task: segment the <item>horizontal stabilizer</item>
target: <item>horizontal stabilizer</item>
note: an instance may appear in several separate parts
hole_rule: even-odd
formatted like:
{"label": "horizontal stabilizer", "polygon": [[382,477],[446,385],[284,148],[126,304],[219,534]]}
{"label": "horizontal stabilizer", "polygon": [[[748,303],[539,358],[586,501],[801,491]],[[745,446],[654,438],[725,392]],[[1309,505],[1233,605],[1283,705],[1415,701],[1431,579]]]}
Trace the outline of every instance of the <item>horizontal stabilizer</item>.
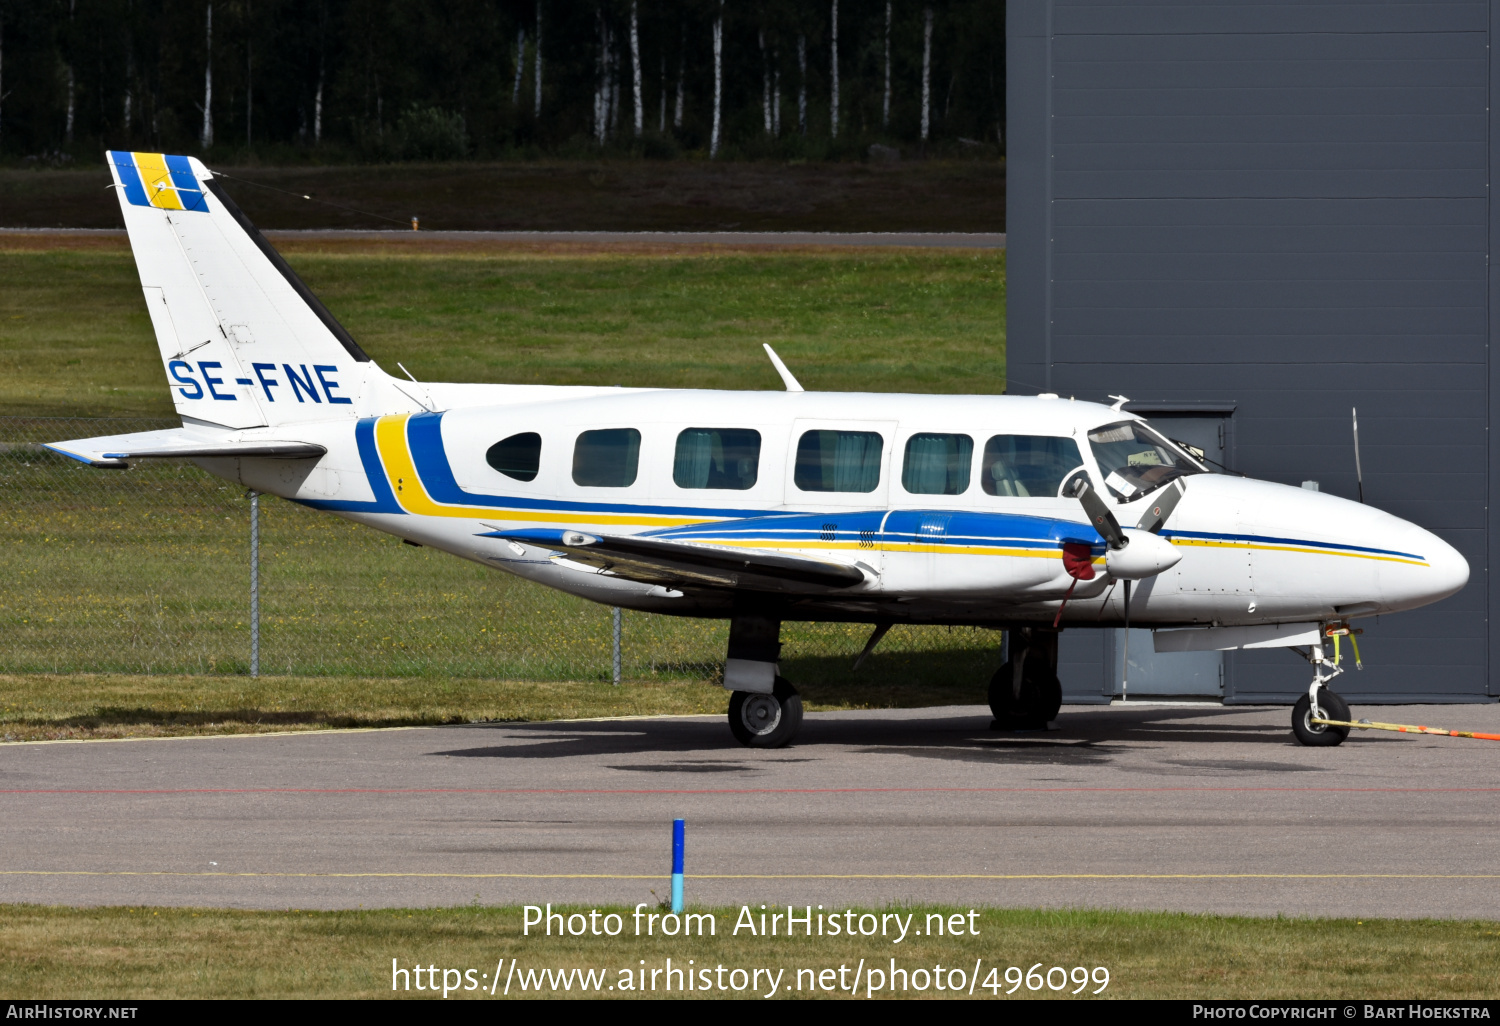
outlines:
{"label": "horizontal stabilizer", "polygon": [[569,559],[625,578],[651,584],[701,586],[757,590],[845,589],[866,581],[866,574],[856,567],[803,556],[668,540],[643,536],[613,536],[586,534],[577,530],[499,530],[481,535],[545,548],[564,553]]}
{"label": "horizontal stabilizer", "polygon": [[46,444],[46,448],[96,467],[126,467],[128,460],[152,458],[232,457],[251,457],[289,459],[322,457],[327,451],[324,446],[306,442],[272,439],[232,440],[195,433],[187,429],[163,430],[79,439]]}

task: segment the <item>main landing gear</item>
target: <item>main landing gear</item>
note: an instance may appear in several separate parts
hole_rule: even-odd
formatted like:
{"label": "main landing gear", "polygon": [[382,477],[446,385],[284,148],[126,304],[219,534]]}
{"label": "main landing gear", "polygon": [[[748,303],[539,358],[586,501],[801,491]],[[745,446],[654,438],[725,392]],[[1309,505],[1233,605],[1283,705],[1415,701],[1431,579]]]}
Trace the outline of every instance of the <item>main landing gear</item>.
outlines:
{"label": "main landing gear", "polygon": [[788,744],[800,730],[803,714],[801,697],[789,681],[779,675],[780,619],[764,610],[737,610],[732,618],[723,685],[732,692],[728,712],[729,727],[736,740],[747,747],[776,748]]}
{"label": "main landing gear", "polygon": [[1307,694],[1300,697],[1292,709],[1292,727],[1295,738],[1302,745],[1316,747],[1330,747],[1339,745],[1349,736],[1350,728],[1315,722],[1321,720],[1350,721],[1350,710],[1346,701],[1323,685],[1344,671],[1337,663],[1330,663],[1325,657],[1323,641],[1320,636],[1319,642],[1312,646],[1308,657],[1314,668],[1314,677]]}
{"label": "main landing gear", "polygon": [[989,684],[988,699],[995,721],[992,729],[1042,729],[1058,715],[1062,701],[1062,691],[1057,672],[1058,633],[1023,627],[1010,635],[1010,657],[993,676]]}

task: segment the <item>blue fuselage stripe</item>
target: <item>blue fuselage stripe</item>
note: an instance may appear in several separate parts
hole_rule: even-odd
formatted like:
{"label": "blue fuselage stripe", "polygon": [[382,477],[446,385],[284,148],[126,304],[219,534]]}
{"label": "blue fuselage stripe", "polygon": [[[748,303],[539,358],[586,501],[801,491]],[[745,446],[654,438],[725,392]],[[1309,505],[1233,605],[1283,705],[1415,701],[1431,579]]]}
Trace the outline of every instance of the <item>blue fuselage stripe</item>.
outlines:
{"label": "blue fuselage stripe", "polygon": [[[459,486],[441,440],[442,412],[411,415],[407,422],[407,440],[421,483],[433,500],[445,505],[512,510],[523,520],[525,510],[574,512],[586,524],[590,514],[699,517],[706,523],[649,530],[645,534],[664,539],[704,541],[758,540],[815,544],[820,541],[868,539],[872,541],[958,547],[986,546],[1016,548],[1054,549],[1064,544],[1088,544],[1097,557],[1106,551],[1102,538],[1090,525],[1068,520],[1009,513],[954,510],[856,510],[815,513],[753,509],[652,505],[543,499],[470,492]],[[374,439],[376,418],[363,418],[355,426],[358,451],[375,501],[303,499],[302,504],[325,511],[404,514],[391,488]],[[1355,545],[1259,535],[1165,530],[1162,537],[1256,545],[1287,545],[1343,552],[1422,560],[1421,555]],[[712,524],[712,520],[733,519],[733,524]]]}

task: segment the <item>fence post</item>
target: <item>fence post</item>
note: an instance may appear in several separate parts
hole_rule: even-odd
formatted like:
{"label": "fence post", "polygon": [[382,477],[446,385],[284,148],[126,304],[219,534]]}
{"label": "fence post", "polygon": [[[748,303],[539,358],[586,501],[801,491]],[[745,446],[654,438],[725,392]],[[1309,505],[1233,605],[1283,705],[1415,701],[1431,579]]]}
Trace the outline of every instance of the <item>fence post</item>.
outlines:
{"label": "fence post", "polygon": [[618,686],[621,682],[622,666],[621,651],[622,629],[622,612],[620,607],[612,607],[612,683]]}
{"label": "fence post", "polygon": [[260,631],[259,583],[259,542],[260,538],[259,511],[259,493],[251,489],[248,493],[250,504],[250,676],[257,679],[259,675]]}

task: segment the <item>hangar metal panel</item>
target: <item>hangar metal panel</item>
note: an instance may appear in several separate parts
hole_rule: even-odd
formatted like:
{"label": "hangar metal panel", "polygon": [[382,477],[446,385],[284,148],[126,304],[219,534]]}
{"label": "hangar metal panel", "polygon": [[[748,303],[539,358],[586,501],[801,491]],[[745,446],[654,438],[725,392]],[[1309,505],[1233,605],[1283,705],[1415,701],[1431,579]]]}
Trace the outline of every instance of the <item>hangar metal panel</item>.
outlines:
{"label": "hangar metal panel", "polygon": [[[1218,403],[1232,426],[1229,465],[1252,476],[1356,496],[1349,409],[1359,407],[1366,500],[1443,535],[1471,561],[1471,583],[1462,593],[1431,608],[1363,623],[1366,670],[1344,675],[1337,689],[1358,701],[1477,700],[1500,693],[1490,669],[1488,549],[1499,528],[1489,464],[1491,315],[1500,287],[1488,258],[1499,237],[1488,199],[1494,156],[1490,27],[1500,3],[1085,3],[1063,0],[1008,0],[1008,374],[1011,393],[1057,392],[1092,399],[1125,393],[1148,411]],[[1235,653],[1225,665],[1225,701],[1292,700],[1311,677],[1287,652]],[[1110,685],[1109,644],[1078,630],[1064,635],[1060,663],[1069,700],[1102,700]]]}

